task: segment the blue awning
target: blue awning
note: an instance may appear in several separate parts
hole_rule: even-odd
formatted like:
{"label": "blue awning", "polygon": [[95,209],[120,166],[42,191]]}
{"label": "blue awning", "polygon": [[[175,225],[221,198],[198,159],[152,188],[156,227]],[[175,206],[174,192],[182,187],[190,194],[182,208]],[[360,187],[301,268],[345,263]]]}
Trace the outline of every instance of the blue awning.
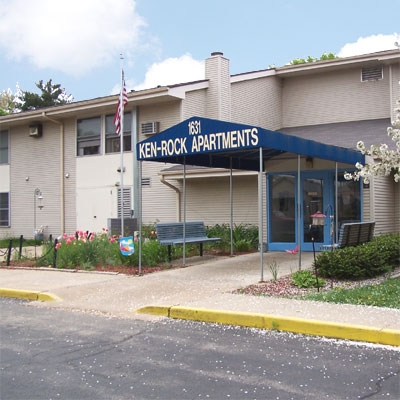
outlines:
{"label": "blue awning", "polygon": [[365,164],[365,157],[357,150],[330,145],[275,131],[268,130],[260,127],[198,117],[192,117],[160,133],[146,139],[137,144],[137,159],[141,161],[154,161],[179,164],[185,164],[217,168],[228,168],[258,171],[259,167],[260,148],[262,148],[263,159],[268,160],[285,153],[290,153],[354,165],[358,162]]}

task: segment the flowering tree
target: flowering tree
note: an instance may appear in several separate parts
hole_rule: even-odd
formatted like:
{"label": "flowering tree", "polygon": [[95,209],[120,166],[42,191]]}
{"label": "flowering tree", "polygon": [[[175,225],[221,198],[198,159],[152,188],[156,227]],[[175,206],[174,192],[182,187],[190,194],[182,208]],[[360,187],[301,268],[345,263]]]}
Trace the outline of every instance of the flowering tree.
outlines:
{"label": "flowering tree", "polygon": [[[362,140],[357,143],[357,149],[363,154],[372,157],[373,161],[364,165],[357,162],[355,166],[359,170],[352,173],[345,173],[345,179],[358,181],[361,177],[365,183],[369,183],[371,176],[387,176],[394,172],[394,182],[400,182],[400,107],[395,110],[397,115],[396,119],[388,129],[388,135],[396,144],[396,150],[390,150],[386,144],[381,144],[380,146],[372,145],[368,150]],[[400,104],[400,98],[396,103]]]}

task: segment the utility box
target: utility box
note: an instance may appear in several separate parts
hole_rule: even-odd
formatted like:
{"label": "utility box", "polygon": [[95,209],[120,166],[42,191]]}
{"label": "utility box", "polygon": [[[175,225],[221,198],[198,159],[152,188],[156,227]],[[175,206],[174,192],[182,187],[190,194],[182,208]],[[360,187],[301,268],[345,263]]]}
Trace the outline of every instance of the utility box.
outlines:
{"label": "utility box", "polygon": [[[125,218],[124,221],[124,231],[123,236],[134,236],[134,232],[138,230],[138,227],[137,218]],[[109,235],[116,235],[118,236],[122,234],[121,229],[121,219],[119,218],[109,218],[107,221]]]}

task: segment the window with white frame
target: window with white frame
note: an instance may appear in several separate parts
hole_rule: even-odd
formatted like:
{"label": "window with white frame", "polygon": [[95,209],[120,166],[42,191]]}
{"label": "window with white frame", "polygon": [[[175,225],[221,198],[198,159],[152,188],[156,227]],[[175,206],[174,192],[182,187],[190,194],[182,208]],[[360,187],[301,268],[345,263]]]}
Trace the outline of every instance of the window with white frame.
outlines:
{"label": "window with white frame", "polygon": [[[116,134],[115,130],[114,119],[114,115],[107,115],[105,118],[105,153],[111,153],[120,152],[120,136]],[[123,131],[124,129],[123,138],[123,151],[131,151],[131,127],[132,121],[131,114],[132,113],[128,112],[124,114],[124,122]]]}
{"label": "window with white frame", "polygon": [[1,130],[0,133],[0,164],[8,164],[9,162],[9,135],[8,130]]}
{"label": "window with white frame", "polygon": [[101,153],[101,117],[95,117],[91,118],[81,119],[77,121],[77,155],[80,156],[99,154]]}
{"label": "window with white frame", "polygon": [[10,226],[9,209],[9,193],[5,192],[7,193],[0,193],[0,227],[6,227]]}

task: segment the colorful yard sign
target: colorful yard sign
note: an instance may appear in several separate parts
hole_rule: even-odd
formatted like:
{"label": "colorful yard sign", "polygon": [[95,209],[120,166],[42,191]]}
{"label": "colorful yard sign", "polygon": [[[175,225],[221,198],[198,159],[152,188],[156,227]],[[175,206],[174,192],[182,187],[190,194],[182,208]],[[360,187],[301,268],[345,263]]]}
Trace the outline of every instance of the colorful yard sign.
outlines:
{"label": "colorful yard sign", "polygon": [[122,255],[127,256],[132,255],[134,252],[134,241],[132,236],[127,236],[129,237],[121,237],[119,240],[120,246],[120,250]]}

